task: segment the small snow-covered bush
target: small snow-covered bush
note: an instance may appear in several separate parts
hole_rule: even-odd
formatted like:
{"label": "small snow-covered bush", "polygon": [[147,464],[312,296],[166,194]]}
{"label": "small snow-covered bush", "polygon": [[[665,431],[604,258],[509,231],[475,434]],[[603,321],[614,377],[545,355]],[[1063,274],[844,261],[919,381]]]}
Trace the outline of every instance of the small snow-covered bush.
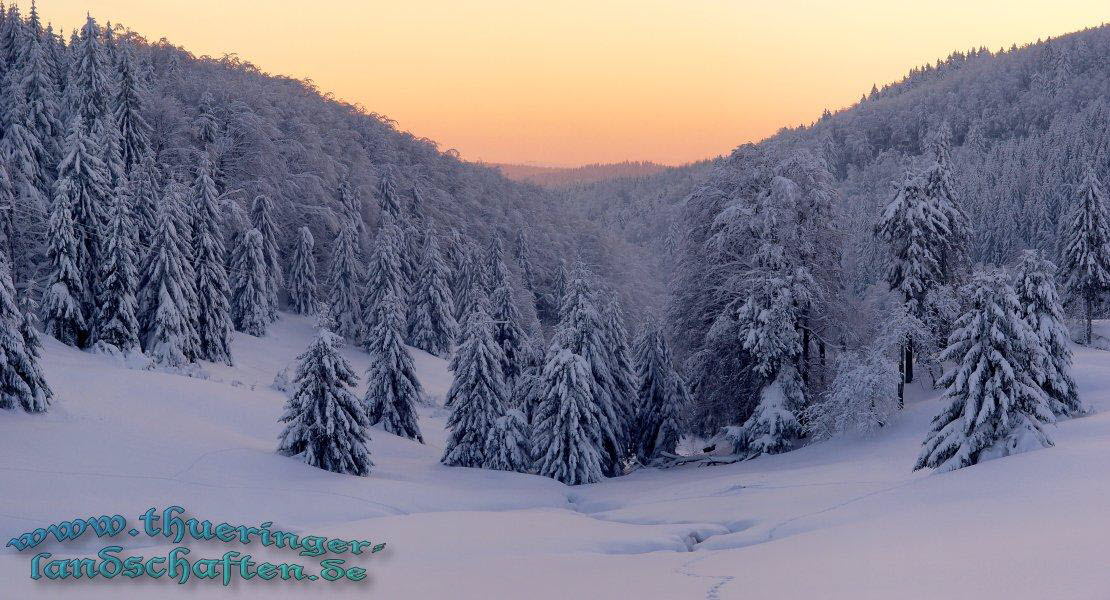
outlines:
{"label": "small snow-covered bush", "polygon": [[899,374],[893,362],[880,352],[872,350],[863,354],[852,354],[844,356],[838,361],[836,375],[823,399],[805,410],[803,419],[807,432],[816,439],[826,439],[848,433],[869,433],[884,425],[898,409],[898,390]]}

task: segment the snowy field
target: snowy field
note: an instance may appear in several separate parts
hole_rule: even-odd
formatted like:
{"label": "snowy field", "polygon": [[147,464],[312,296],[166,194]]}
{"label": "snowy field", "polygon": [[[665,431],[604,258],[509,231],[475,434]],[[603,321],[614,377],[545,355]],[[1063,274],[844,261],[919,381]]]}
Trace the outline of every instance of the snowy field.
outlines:
{"label": "snowy field", "polygon": [[[87,354],[45,338],[44,366],[58,399],[46,416],[0,411],[0,530],[4,539],[60,520],[117,513],[133,519],[148,508],[179,504],[201,519],[254,525],[267,520],[283,530],[388,542],[385,552],[353,561],[368,570],[370,580],[358,583],[233,581],[231,591],[212,581],[123,580],[31,581],[30,556],[42,549],[63,557],[81,556],[116,541],[135,554],[165,554],[170,546],[144,536],[110,541],[87,535],[74,543],[49,542],[19,554],[9,547],[0,552],[0,598],[306,597],[478,598],[691,598],[1108,598],[1110,590],[1110,352],[1077,349],[1075,376],[1095,415],[1059,424],[1055,432],[1057,446],[940,475],[909,471],[938,402],[933,391],[914,388],[905,413],[875,436],[817,444],[795,452],[727,466],[640,471],[619,479],[573,488],[536,476],[440,466],[446,412],[430,406],[420,408],[426,446],[373,429],[371,447],[375,468],[368,479],[328,473],[274,453],[284,395],[271,387],[275,375],[306,347],[314,332],[307,320],[284,315],[263,340],[235,334],[235,368],[206,365],[210,380],[126,368],[110,358]],[[412,350],[427,396],[440,404],[451,382],[444,362]],[[314,565],[312,558],[250,547],[256,557]],[[188,542],[196,556],[219,556],[228,546]],[[365,353],[349,347],[345,353],[361,377],[368,363]]]}

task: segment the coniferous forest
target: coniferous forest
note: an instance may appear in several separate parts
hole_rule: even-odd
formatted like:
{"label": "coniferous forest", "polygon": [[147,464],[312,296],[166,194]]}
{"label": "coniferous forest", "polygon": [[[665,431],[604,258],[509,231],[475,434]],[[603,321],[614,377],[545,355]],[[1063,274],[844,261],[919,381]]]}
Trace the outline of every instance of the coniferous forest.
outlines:
{"label": "coniferous forest", "polygon": [[[57,409],[94,400],[59,393],[44,353],[73,352],[141,372],[256,391],[256,385],[219,374],[260,369],[259,354],[283,351],[291,322],[312,328],[272,384],[283,397],[270,452],[361,481],[405,479],[391,464],[397,448],[430,447],[434,480],[458,482],[469,469],[544,477],[581,491],[620,478],[641,492],[702,466],[724,474],[745,464],[795,465],[776,455],[822,458],[905,427],[914,408],[930,401],[928,423],[913,425],[914,451],[902,449],[897,473],[944,472],[1059,444],[1060,424],[1096,413],[1072,367],[1078,352],[1110,349],[1101,321],[1110,315],[1110,25],[1011,48],[968,50],[911,70],[902,81],[874,87],[854,103],[713,160],[552,187],[519,182],[401,130],[387,117],[335,99],[307,81],[269,74],[235,56],[210,58],[90,16],[77,31],[60,31],[40,19],[34,3],[0,10],[0,408],[47,418]],[[562,486],[560,500],[583,514],[601,514],[609,499],[584,499]],[[606,516],[615,523],[671,523],[652,516]],[[691,532],[684,543],[692,550],[706,538]],[[759,534],[773,540],[788,518]],[[446,384],[427,374],[442,363]],[[731,519],[724,537],[744,531]]]}

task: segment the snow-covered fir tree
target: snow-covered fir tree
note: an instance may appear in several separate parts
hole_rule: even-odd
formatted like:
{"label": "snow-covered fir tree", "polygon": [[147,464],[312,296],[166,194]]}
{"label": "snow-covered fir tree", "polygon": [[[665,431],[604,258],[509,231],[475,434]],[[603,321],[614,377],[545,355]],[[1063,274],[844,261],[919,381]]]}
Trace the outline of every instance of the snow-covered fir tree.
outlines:
{"label": "snow-covered fir tree", "polygon": [[114,112],[120,135],[121,157],[125,168],[129,170],[142,161],[149,152],[150,127],[143,115],[146,96],[146,83],[135,62],[133,46],[128,42],[121,42],[116,63],[116,74],[117,88],[114,100]]}
{"label": "snow-covered fir tree", "polygon": [[523,412],[515,408],[509,408],[505,414],[495,420],[493,428],[486,440],[486,468],[490,469],[525,473],[530,472],[532,466],[531,429]]}
{"label": "snow-covered fir tree", "polygon": [[19,74],[19,86],[28,108],[28,121],[34,138],[39,142],[40,152],[36,157],[39,172],[44,175],[39,191],[42,198],[49,199],[52,195],[51,185],[57,166],[59,141],[63,134],[60,113],[61,109],[53,66],[49,55],[48,40],[38,21],[36,12],[33,6],[22,52],[22,68]]}
{"label": "snow-covered fir tree", "polygon": [[568,350],[584,360],[588,368],[590,390],[589,401],[585,407],[591,411],[592,422],[596,424],[597,436],[594,441],[597,445],[600,463],[606,476],[617,476],[623,473],[623,462],[628,449],[626,403],[616,392],[617,388],[611,368],[611,350],[606,341],[604,323],[596,307],[595,299],[589,284],[590,275],[585,266],[580,264],[575,269],[572,279],[568,282],[565,295],[561,302],[562,314],[553,345]]}
{"label": "snow-covered fir tree", "polygon": [[47,334],[70,346],[78,346],[86,335],[87,327],[82,300],[86,295],[84,284],[78,265],[78,244],[71,212],[72,201],[75,190],[67,177],[57,180],[51,211],[48,236],[49,242],[48,254],[49,268],[47,284],[41,304],[43,324]]}
{"label": "snow-covered fir tree", "polygon": [[288,284],[290,307],[294,313],[306,315],[316,314],[317,306],[317,294],[316,263],[314,253],[314,239],[308,227],[300,227],[298,231],[298,241],[293,253],[289,273]]}
{"label": "snow-covered fir tree", "polygon": [[506,279],[497,285],[490,296],[491,316],[494,326],[494,334],[495,342],[500,346],[503,355],[502,364],[502,371],[507,385],[511,388],[524,365],[524,347],[527,341],[527,334],[521,325],[521,317],[514,302],[511,283]]}
{"label": "snow-covered fir tree", "polygon": [[137,256],[134,245],[135,230],[131,218],[131,195],[129,185],[125,177],[115,189],[110,220],[107,227],[100,280],[101,286],[97,292],[98,302],[93,334],[95,343],[109,345],[124,353],[130,353],[139,348],[139,327],[137,317]]}
{"label": "snow-covered fir tree", "polygon": [[471,246],[465,243],[462,247],[457,250],[459,263],[453,274],[452,286],[456,321],[462,325],[474,301],[473,296],[476,290],[481,289],[481,263],[477,261],[476,250]]}
{"label": "snow-covered fir tree", "polygon": [[1065,239],[1063,251],[1063,273],[1066,287],[1071,299],[1083,303],[1085,325],[1082,343],[1090,344],[1092,337],[1092,322],[1095,308],[1105,291],[1110,288],[1110,216],[1107,211],[1107,195],[1093,168],[1088,166],[1077,192],[1078,198]]}
{"label": "snow-covered fir tree", "polygon": [[508,394],[501,371],[501,352],[493,337],[493,330],[488,311],[488,302],[481,290],[475,290],[473,306],[463,325],[462,341],[451,362],[454,380],[446,398],[446,404],[452,410],[446,425],[450,431],[441,462],[447,466],[487,467],[490,458],[486,453],[487,439],[495,430],[496,420],[505,414]]}
{"label": "snow-covered fir tree", "polygon": [[421,260],[421,267],[412,292],[412,305],[409,312],[408,339],[411,344],[435,356],[444,357],[448,354],[457,335],[457,325],[455,320],[453,299],[449,284],[450,271],[439,250],[439,244],[434,230],[429,230],[426,234]]}
{"label": "snow-covered fir tree", "polygon": [[273,204],[268,195],[260,195],[255,197],[251,209],[251,221],[253,228],[258,230],[262,238],[262,247],[264,263],[266,270],[267,300],[267,314],[270,321],[276,321],[279,304],[278,292],[284,285],[284,279],[277,239],[278,234],[273,215]]}
{"label": "snow-covered fir tree", "polygon": [[370,439],[368,430],[369,422],[365,407],[351,390],[357,383],[357,377],[338,349],[342,339],[322,327],[317,336],[307,350],[298,357],[299,362],[295,382],[295,391],[286,404],[284,413],[279,420],[287,425],[279,437],[278,452],[290,456],[301,456],[306,464],[337,473],[365,476],[369,474],[373,466],[368,447]]}
{"label": "snow-covered fir tree", "polygon": [[361,288],[358,272],[355,244],[355,229],[353,225],[347,225],[342,228],[334,246],[329,286],[328,307],[331,315],[336,323],[336,332],[347,338],[354,338],[358,335],[361,321],[361,308],[359,302],[359,295]]}
{"label": "snow-covered fir tree", "polygon": [[628,442],[628,452],[634,452],[636,442],[633,431],[637,420],[637,399],[638,381],[629,343],[629,335],[625,326],[623,310],[616,298],[613,297],[603,304],[601,313],[604,341],[608,350],[609,371],[612,376],[612,395],[617,408],[616,412],[623,420],[624,435]]}
{"label": "snow-covered fir tree", "polygon": [[36,413],[47,412],[54,394],[46,381],[39,365],[38,341],[25,316],[19,309],[15,296],[15,289],[11,276],[9,260],[5,253],[0,252],[0,408],[21,408],[27,412]]}
{"label": "snow-covered fir tree", "polygon": [[147,248],[151,246],[151,241],[157,226],[157,215],[163,183],[160,170],[152,153],[147,153],[138,163],[133,165],[128,173],[128,179],[131,185],[132,193],[132,210],[133,222],[136,229],[137,247],[142,248]]}
{"label": "snow-covered fir tree", "polygon": [[1080,399],[1076,385],[1071,376],[1071,353],[1068,335],[1055,282],[1055,266],[1037,250],[1025,250],[1015,270],[1015,292],[1025,320],[1039,340],[1041,350],[1037,358],[1042,363],[1039,369],[1042,378],[1039,382],[1049,400],[1053,413],[1058,416],[1071,416],[1083,414],[1086,410]]}
{"label": "snow-covered fir tree", "polygon": [[374,307],[375,315],[374,324],[366,333],[364,347],[370,356],[370,366],[367,372],[367,388],[365,399],[370,425],[380,425],[385,431],[423,443],[415,408],[422,390],[415,373],[411,357],[402,339],[403,323],[401,316],[400,299],[388,292],[378,298],[379,304]]}
{"label": "snow-covered fir tree", "polygon": [[531,261],[531,252],[529,240],[525,229],[521,228],[518,232],[515,243],[515,257],[518,265],[521,271],[521,276],[525,289],[533,294],[537,294],[537,278],[534,266]]}
{"label": "snow-covered fir tree", "polygon": [[228,276],[224,264],[225,250],[223,244],[216,187],[211,176],[212,166],[206,152],[201,152],[192,191],[194,206],[193,256],[197,295],[196,328],[199,340],[198,358],[231,365],[230,332],[232,327],[229,300],[230,293]]}
{"label": "snow-covered fir tree", "polygon": [[187,281],[183,266],[184,259],[182,249],[186,242],[179,237],[173,207],[164,203],[158,211],[158,224],[144,266],[138,295],[140,334],[143,350],[156,364],[168,367],[180,367],[189,361],[186,352],[190,326],[186,319],[190,313],[186,294],[183,288]]}
{"label": "snow-covered fir tree", "polygon": [[109,174],[94,140],[86,129],[82,119],[79,115],[71,118],[66,138],[62,146],[62,156],[58,169],[58,178],[68,180],[72,190],[72,199],[74,228],[78,244],[77,265],[82,277],[85,295],[81,300],[86,314],[91,313],[94,293],[98,285],[99,250],[102,243],[100,233],[107,222],[107,199],[109,195]]}
{"label": "snow-covered fir tree", "polygon": [[196,285],[197,277],[193,243],[196,228],[195,217],[190,190],[174,178],[169,178],[162,194],[162,203],[169,207],[179,242],[183,279],[180,285],[184,300],[183,325],[183,351],[188,361],[193,363],[200,355],[200,338],[197,326],[199,303]]}
{"label": "snow-covered fir tree", "polygon": [[[400,299],[407,299],[408,295],[405,285],[401,256],[403,240],[403,233],[390,213],[383,213],[370,260],[363,292],[361,309],[363,334],[376,325],[377,309],[383,297],[390,295]],[[407,321],[407,307],[399,303],[395,308],[401,312],[402,324]]]}
{"label": "snow-covered fir tree", "polygon": [[391,164],[386,164],[383,170],[379,177],[377,191],[377,198],[381,212],[384,214],[388,214],[396,221],[402,213],[402,205],[399,195],[399,188],[398,174],[396,166]]}
{"label": "snow-covered fir tree", "polygon": [[251,229],[244,235],[240,244],[236,251],[232,268],[235,278],[231,301],[231,315],[236,330],[258,337],[264,336],[270,321],[270,285],[268,281],[268,268],[265,261],[262,233],[255,229]]}
{"label": "snow-covered fir tree", "polygon": [[632,443],[636,453],[642,463],[647,464],[666,453],[674,453],[681,434],[681,420],[688,398],[683,381],[674,368],[669,347],[663,334],[656,323],[649,323],[635,343],[636,370],[639,383],[636,417]]}
{"label": "snow-covered fir tree", "polygon": [[553,345],[546,361],[542,377],[543,397],[536,409],[532,424],[532,454],[535,458],[535,469],[537,474],[555,479],[567,485],[575,485],[598,482],[604,478],[598,440],[602,432],[595,415],[591,369],[584,358],[557,344]]}
{"label": "snow-covered fir tree", "polygon": [[508,282],[508,272],[504,260],[504,252],[500,237],[495,234],[491,239],[486,249],[481,274],[483,286],[488,297],[492,296],[495,290],[503,284]]}
{"label": "snow-covered fir tree", "polygon": [[935,216],[938,233],[937,256],[939,267],[939,282],[947,284],[958,280],[958,275],[969,266],[968,251],[971,234],[969,220],[957,195],[951,163],[951,128],[944,122],[932,135],[929,141],[929,150],[932,160],[922,175],[922,191],[928,203],[929,213]]}
{"label": "snow-covered fir tree", "polygon": [[1016,295],[1001,272],[982,272],[976,274],[967,292],[969,308],[959,319],[941,359],[955,364],[938,382],[945,388],[943,399],[949,404],[933,421],[932,431],[927,435],[914,470],[927,467],[947,471],[969,466],[988,459],[1054,445],[1045,426],[1054,422],[1048,399],[1038,382],[1041,363],[1037,359],[1039,340],[1026,321]]}

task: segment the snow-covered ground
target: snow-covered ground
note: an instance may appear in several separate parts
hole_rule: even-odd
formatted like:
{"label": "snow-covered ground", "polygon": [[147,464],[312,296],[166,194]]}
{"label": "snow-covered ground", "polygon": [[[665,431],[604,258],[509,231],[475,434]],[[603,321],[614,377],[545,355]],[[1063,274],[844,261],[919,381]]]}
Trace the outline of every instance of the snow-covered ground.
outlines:
{"label": "snow-covered ground", "polygon": [[[1077,349],[1076,376],[1084,398],[1098,413],[1058,425],[1057,446],[941,475],[909,472],[930,419],[940,406],[933,392],[918,387],[900,418],[871,438],[835,440],[785,454],[727,466],[639,471],[623,478],[572,488],[541,477],[440,466],[445,411],[421,406],[421,423],[427,446],[373,430],[371,448],[376,468],[367,479],[327,473],[274,453],[284,395],[271,387],[275,375],[306,347],[314,331],[307,320],[284,314],[264,340],[236,335],[234,368],[205,365],[209,380],[125,368],[112,359],[80,352],[45,339],[45,369],[58,399],[45,416],[0,411],[0,533],[5,539],[60,520],[119,513],[134,521],[146,508],[181,505],[198,518],[254,525],[267,520],[283,530],[388,542],[386,551],[352,561],[368,569],[369,580],[357,583],[233,581],[231,591],[212,581],[123,580],[31,581],[30,556],[41,550],[72,558],[116,542],[137,555],[164,554],[171,546],[146,536],[45,543],[32,551],[0,551],[0,598],[302,597],[323,592],[329,597],[426,598],[662,598],[1110,598],[1110,379],[1110,352]],[[440,404],[451,381],[443,360],[412,351],[427,396]],[[290,550],[232,547],[275,562],[317,563]],[[195,557],[219,557],[229,546],[189,542]],[[360,375],[368,365],[365,353],[350,347],[344,352]]]}

